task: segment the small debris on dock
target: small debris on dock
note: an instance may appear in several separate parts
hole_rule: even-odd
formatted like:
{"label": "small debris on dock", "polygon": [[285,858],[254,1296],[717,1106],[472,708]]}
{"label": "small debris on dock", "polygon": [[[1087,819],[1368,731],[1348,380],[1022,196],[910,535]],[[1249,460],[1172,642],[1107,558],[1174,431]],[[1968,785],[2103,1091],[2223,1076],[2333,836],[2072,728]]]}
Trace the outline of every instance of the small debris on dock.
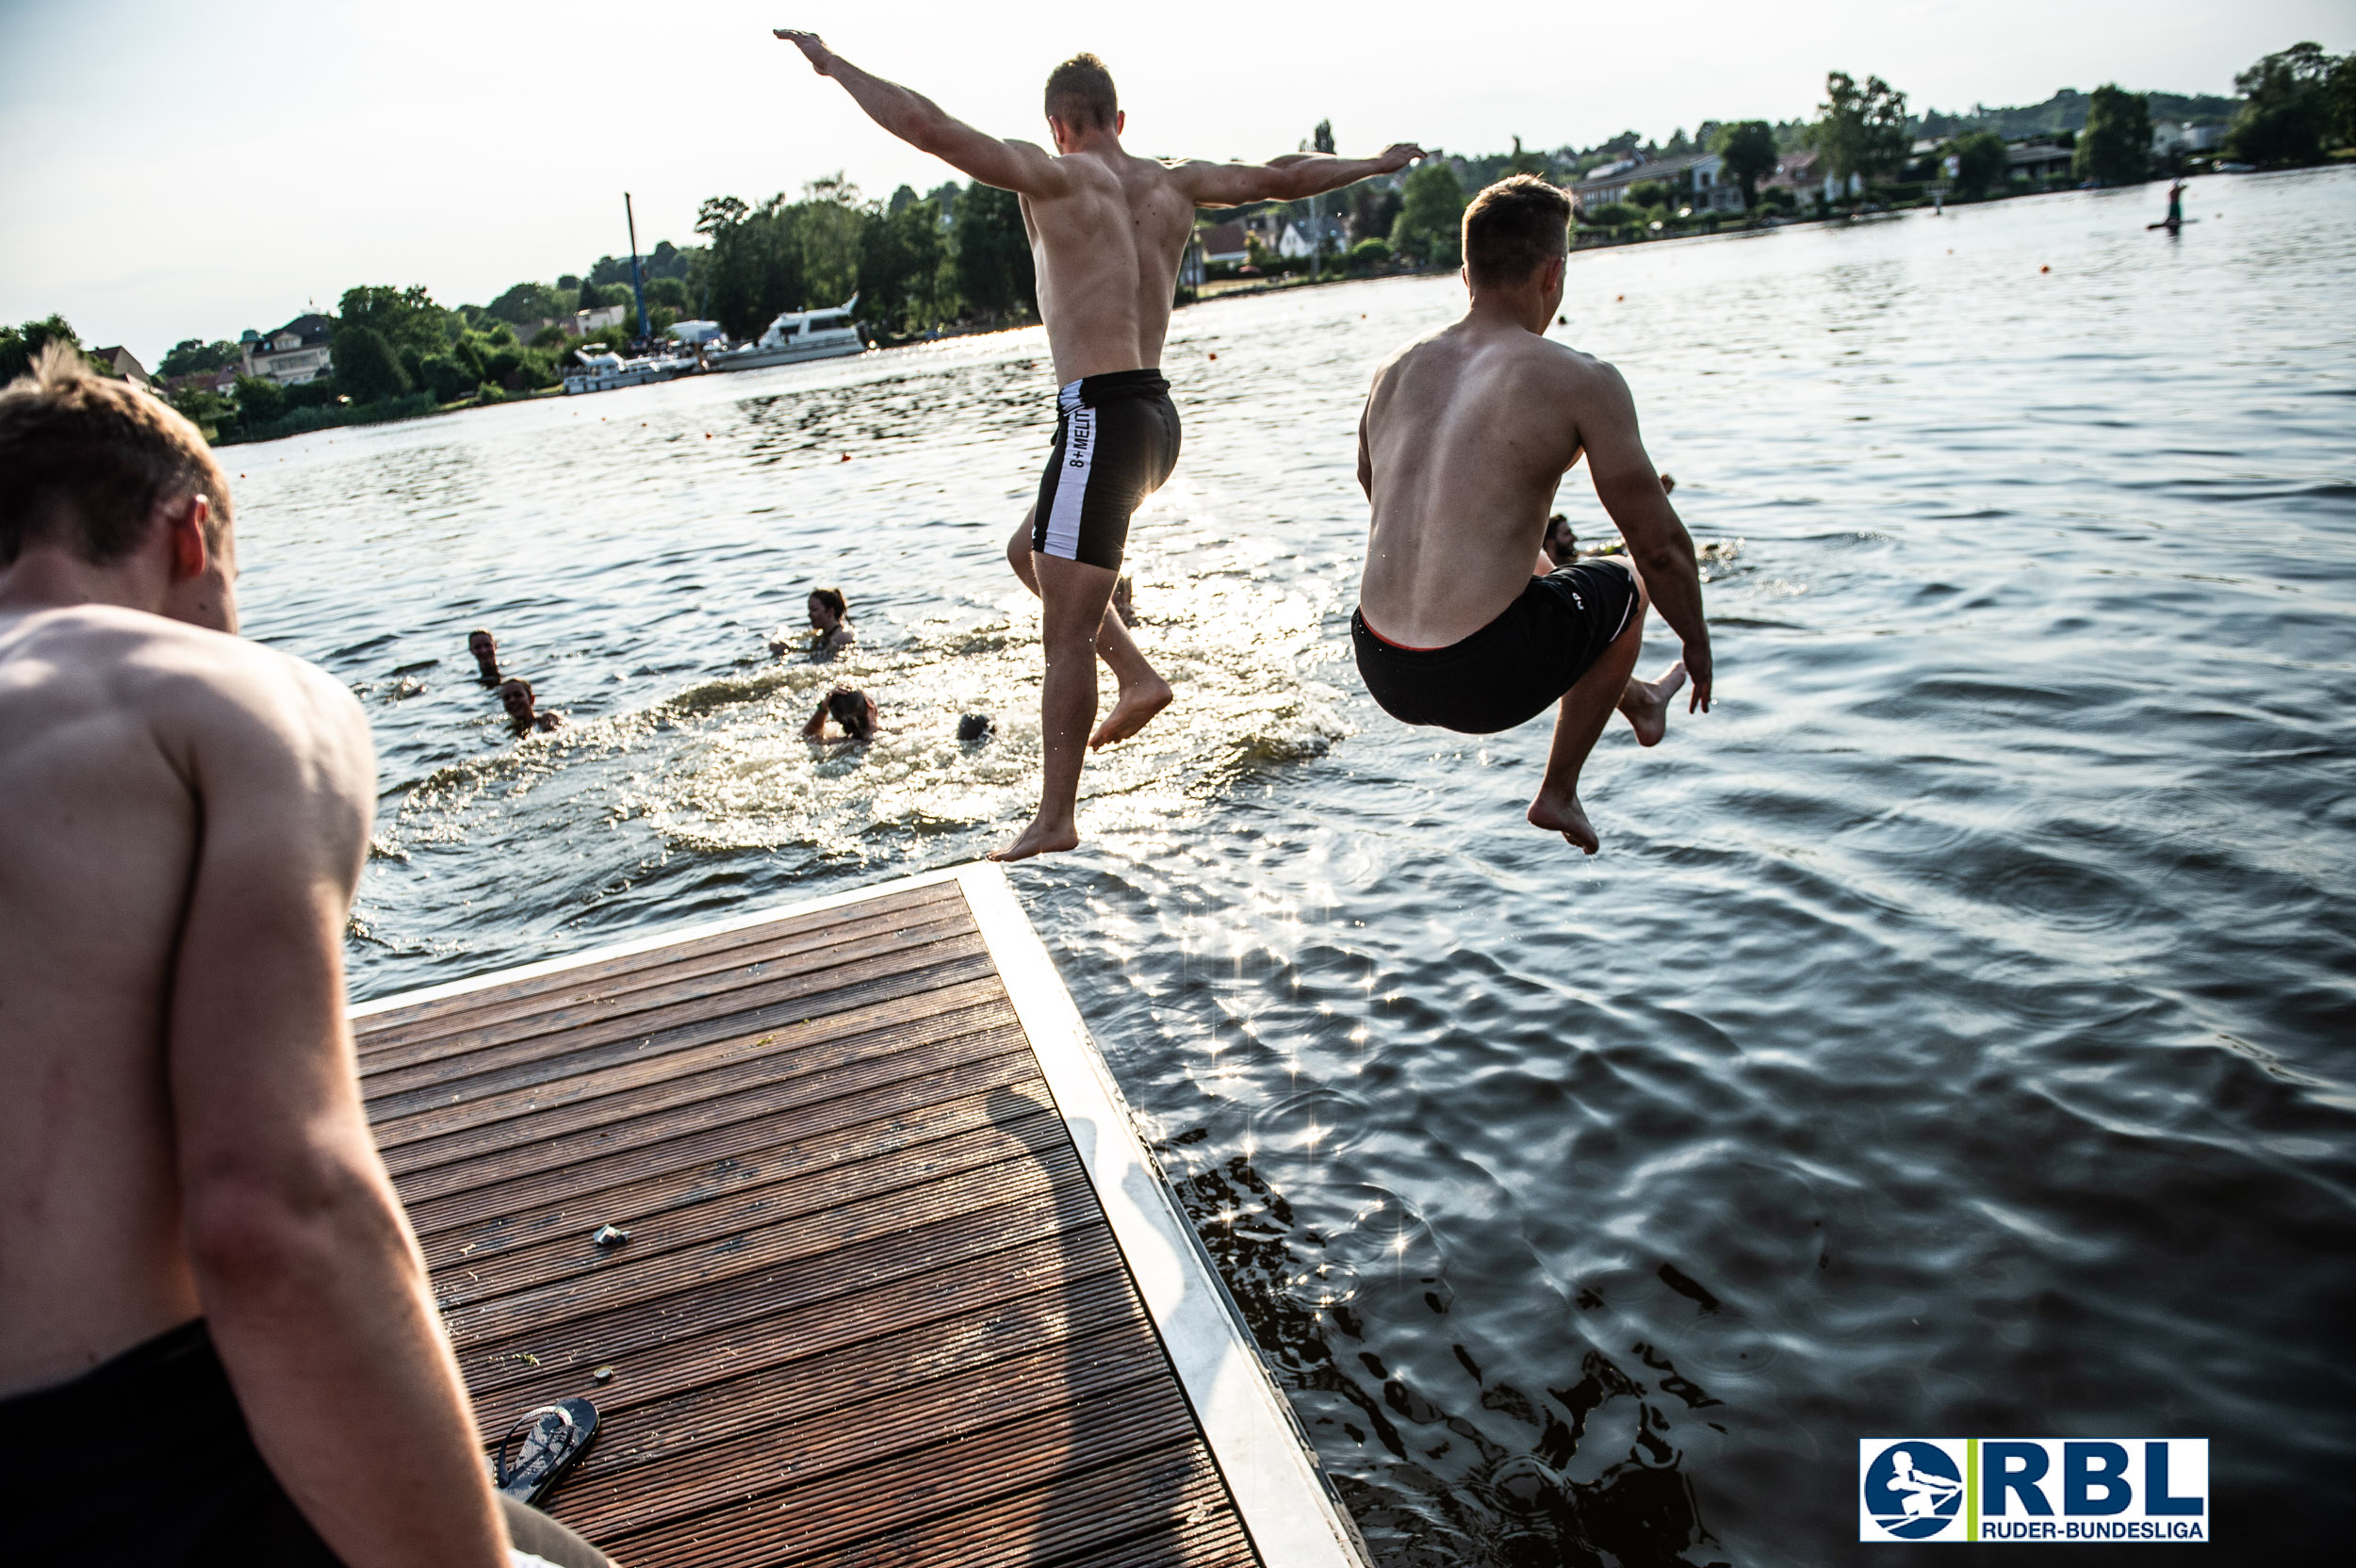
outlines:
{"label": "small debris on dock", "polygon": [[602,1248],[611,1248],[625,1244],[630,1238],[630,1233],[628,1229],[607,1224],[598,1229],[593,1235],[594,1243]]}

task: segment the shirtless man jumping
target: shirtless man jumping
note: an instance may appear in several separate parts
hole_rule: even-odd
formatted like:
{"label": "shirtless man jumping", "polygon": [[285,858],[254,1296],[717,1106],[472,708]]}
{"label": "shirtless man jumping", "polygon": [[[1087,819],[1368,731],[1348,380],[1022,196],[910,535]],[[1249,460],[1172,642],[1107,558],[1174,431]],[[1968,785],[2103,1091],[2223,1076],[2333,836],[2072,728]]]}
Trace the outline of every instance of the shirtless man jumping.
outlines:
{"label": "shirtless man jumping", "polygon": [[[1544,337],[1562,301],[1569,200],[1536,177],[1516,176],[1484,189],[1464,211],[1463,250],[1471,305],[1464,318],[1399,350],[1377,370],[1360,427],[1359,478],[1373,508],[1368,553],[1352,629],[1359,671],[1379,705],[1402,721],[1483,735],[1517,727],[1560,701],[1547,771],[1527,817],[1593,855],[1600,844],[1576,793],[1581,766],[1616,708],[1647,747],[1664,736],[1669,697],[1691,678],[1690,711],[1710,705],[1711,650],[1693,549],[1643,447],[1630,393],[1612,366]],[[1559,567],[1539,549],[1558,483],[1584,452],[1597,497],[1622,532],[1629,557],[1580,560]],[[1646,604],[1656,604],[1683,645],[1683,659],[1650,683],[1632,678]]]}
{"label": "shirtless man jumping", "polygon": [[[1035,505],[1007,546],[1017,577],[1042,598],[1044,770],[1039,811],[1017,840],[990,858],[1007,861],[1076,846],[1076,797],[1084,750],[1131,737],[1172,699],[1170,689],[1138,651],[1118,614],[1107,614],[1133,512],[1168,479],[1179,454],[1180,424],[1159,368],[1181,259],[1199,208],[1308,197],[1404,168],[1422,152],[1402,143],[1369,160],[1299,153],[1258,165],[1164,162],[1129,155],[1120,142],[1126,122],[1106,68],[1093,55],[1075,56],[1048,77],[1044,104],[1055,153],[1029,141],[994,139],[954,119],[926,98],[851,66],[812,33],[780,29],[821,74],[833,77],[881,127],[982,183],[1019,193],[1037,267],[1039,299],[1058,384],[1058,427]],[[1090,734],[1098,705],[1094,661],[1102,656],[1121,688],[1112,713]]]}
{"label": "shirtless man jumping", "polygon": [[155,398],[92,374],[62,345],[0,394],[0,1473],[9,1503],[0,1531],[10,1563],[499,1568],[511,1563],[604,1564],[602,1555],[541,1514],[496,1500],[417,1245],[371,1138],[358,1091],[340,965],[348,909],[366,853],[375,785],[368,728],[352,694],[323,671],[237,638],[229,490],[200,433]]}

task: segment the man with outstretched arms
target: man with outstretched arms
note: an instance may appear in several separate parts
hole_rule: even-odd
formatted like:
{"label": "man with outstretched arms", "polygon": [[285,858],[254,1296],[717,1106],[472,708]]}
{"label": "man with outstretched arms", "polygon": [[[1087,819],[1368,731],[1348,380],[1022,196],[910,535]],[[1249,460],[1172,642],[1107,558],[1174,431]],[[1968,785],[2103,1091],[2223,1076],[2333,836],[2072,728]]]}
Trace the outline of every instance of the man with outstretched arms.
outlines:
{"label": "man with outstretched arms", "polygon": [[[1125,124],[1108,71],[1091,54],[1058,66],[1046,83],[1045,108],[1055,149],[990,137],[954,119],[926,98],[851,66],[812,33],[780,29],[821,74],[834,77],[881,127],[984,184],[1018,192],[1036,261],[1039,302],[1059,385],[1057,432],[1035,506],[1008,544],[1013,570],[1042,599],[1044,770],[1039,812],[1018,839],[990,858],[1011,860],[1076,846],[1075,802],[1084,750],[1131,737],[1171,699],[1170,688],[1148,664],[1117,614],[1108,614],[1132,513],[1168,478],[1179,454],[1179,421],[1159,368],[1180,261],[1198,208],[1307,197],[1403,168],[1422,153],[1403,143],[1372,159],[1289,154],[1262,165],[1165,162],[1127,155],[1119,141]],[[1111,669],[1121,688],[1113,710],[1096,729],[1096,657]]]}
{"label": "man with outstretched arms", "polygon": [[[0,395],[0,1533],[10,1563],[498,1568],[517,1560],[477,1446],[473,1419],[413,1237],[363,1119],[340,959],[348,909],[365,857],[375,785],[368,730],[353,697],[322,671],[237,638],[229,491],[199,432],[155,398],[92,374],[60,344]],[[543,1515],[516,1513],[514,1540],[561,1563],[605,1560]]]}
{"label": "man with outstretched arms", "polygon": [[[1562,191],[1526,174],[1488,187],[1464,211],[1463,248],[1471,303],[1464,318],[1398,351],[1377,371],[1360,426],[1359,477],[1373,509],[1367,558],[1352,629],[1358,665],[1370,694],[1394,718],[1477,734],[1513,728],[1560,702],[1546,773],[1527,817],[1593,855],[1600,845],[1576,792],[1581,766],[1616,708],[1647,747],[1663,738],[1670,696],[1691,678],[1689,711],[1708,709],[1711,694],[1710,646],[1693,548],[1643,446],[1630,393],[1613,367],[1544,336],[1562,302],[1570,204]],[[1556,564],[1540,549],[1559,481],[1584,452],[1597,497],[1623,534],[1629,556]],[[1655,605],[1682,642],[1683,659],[1650,683],[1632,678],[1646,605]]]}

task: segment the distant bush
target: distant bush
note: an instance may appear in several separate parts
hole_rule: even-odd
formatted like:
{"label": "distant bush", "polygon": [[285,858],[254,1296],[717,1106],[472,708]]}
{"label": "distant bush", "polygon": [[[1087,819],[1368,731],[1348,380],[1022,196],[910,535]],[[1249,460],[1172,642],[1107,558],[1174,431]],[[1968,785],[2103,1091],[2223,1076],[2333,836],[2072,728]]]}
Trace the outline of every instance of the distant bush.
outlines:
{"label": "distant bush", "polygon": [[431,356],[421,365],[421,378],[434,398],[439,402],[450,402],[464,397],[472,389],[477,378],[451,354]]}
{"label": "distant bush", "polygon": [[437,411],[433,393],[426,391],[370,403],[295,409],[277,420],[244,425],[236,439],[248,442],[276,439],[328,428],[377,423],[429,415]]}
{"label": "distant bush", "polygon": [[1394,263],[1394,252],[1388,240],[1379,237],[1370,237],[1357,242],[1346,254],[1346,264],[1352,270],[1368,272],[1384,270]]}

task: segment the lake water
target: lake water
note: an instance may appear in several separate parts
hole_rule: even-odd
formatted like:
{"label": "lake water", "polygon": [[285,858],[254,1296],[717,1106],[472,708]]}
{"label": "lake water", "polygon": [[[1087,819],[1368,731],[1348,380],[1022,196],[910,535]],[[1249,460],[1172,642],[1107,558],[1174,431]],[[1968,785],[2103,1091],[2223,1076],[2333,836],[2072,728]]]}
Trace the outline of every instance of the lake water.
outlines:
{"label": "lake water", "polygon": [[[1574,258],[1562,335],[1622,367],[1710,567],[1721,705],[1641,755],[1623,729],[1599,746],[1584,793],[1606,846],[1592,861],[1523,824],[1549,727],[1480,740],[1397,727],[1363,694],[1347,646],[1366,514],[1352,480],[1354,419],[1373,363],[1462,308],[1453,280],[1388,280],[1181,311],[1165,363],[1186,423],[1185,459],[1132,533],[1143,645],[1181,690],[1170,713],[1086,773],[1082,850],[1014,878],[1383,1564],[1815,1564],[1854,1560],[1855,1438],[1890,1435],[2209,1436],[2229,1560],[2284,1560],[2337,1525],[2356,1446],[2356,171],[2196,181],[2181,237],[2148,233],[2159,188],[2037,198],[1869,226],[1604,251]],[[373,996],[973,857],[1020,826],[1037,787],[1037,615],[999,556],[1030,495],[1053,418],[1042,339],[1023,333],[237,449],[249,630],[348,679],[373,717],[384,792],[350,947],[355,994]],[[573,723],[558,736],[513,741],[463,653],[477,624]],[[863,642],[832,667],[766,652],[813,583],[848,593]],[[815,754],[795,732],[835,680],[867,687],[892,727],[874,747]],[[1582,536],[1611,536],[1580,470],[1562,496]],[[958,745],[963,711],[996,715],[994,742]],[[1656,622],[1646,673],[1675,654]]]}

